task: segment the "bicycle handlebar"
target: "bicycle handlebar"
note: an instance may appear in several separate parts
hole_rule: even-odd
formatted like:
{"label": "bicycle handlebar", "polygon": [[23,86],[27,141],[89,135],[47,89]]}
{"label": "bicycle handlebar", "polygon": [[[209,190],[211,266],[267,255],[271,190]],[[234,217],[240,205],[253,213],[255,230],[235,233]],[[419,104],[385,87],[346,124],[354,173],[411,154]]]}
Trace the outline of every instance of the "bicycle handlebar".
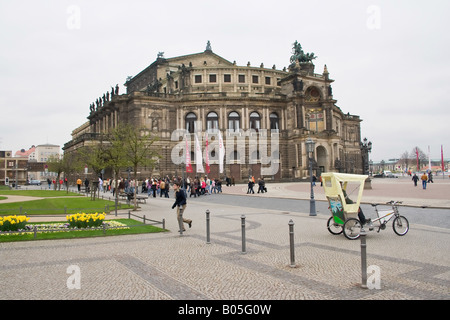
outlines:
{"label": "bicycle handlebar", "polygon": [[388,202],[386,202],[386,204],[395,205],[402,204],[402,201],[396,201],[392,200]]}

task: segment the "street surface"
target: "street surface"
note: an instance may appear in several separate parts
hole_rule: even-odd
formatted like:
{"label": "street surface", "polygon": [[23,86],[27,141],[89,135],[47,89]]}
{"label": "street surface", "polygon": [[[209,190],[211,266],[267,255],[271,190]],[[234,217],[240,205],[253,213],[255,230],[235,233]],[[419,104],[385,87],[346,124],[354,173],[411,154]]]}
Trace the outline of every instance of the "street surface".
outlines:
{"label": "street surface", "polygon": [[[192,228],[187,227],[182,236],[177,231],[176,211],[171,209],[174,198],[149,198],[135,213],[157,221],[164,220],[169,231],[165,233],[64,240],[0,243],[0,299],[63,299],[174,300],[184,307],[187,300],[203,301],[256,300],[270,304],[270,300],[414,300],[419,299],[450,300],[450,253],[449,244],[450,179],[436,180],[425,190],[414,186],[408,178],[373,180],[372,189],[364,191],[363,210],[368,218],[375,214],[369,203],[396,200],[405,201],[399,212],[410,220],[410,231],[402,238],[394,233],[390,222],[386,230],[367,232],[367,262],[373,272],[369,274],[371,288],[361,289],[361,245],[359,240],[349,241],[342,235],[333,235],[325,228],[329,214],[320,185],[314,188],[318,216],[309,216],[309,183],[266,184],[269,193],[246,195],[246,185],[223,186],[223,193],[188,199],[185,217],[193,220]],[[294,264],[291,268],[289,223],[294,222]],[[210,211],[210,244],[206,240],[206,210]],[[242,223],[243,214],[245,218],[245,253],[243,252]]]}

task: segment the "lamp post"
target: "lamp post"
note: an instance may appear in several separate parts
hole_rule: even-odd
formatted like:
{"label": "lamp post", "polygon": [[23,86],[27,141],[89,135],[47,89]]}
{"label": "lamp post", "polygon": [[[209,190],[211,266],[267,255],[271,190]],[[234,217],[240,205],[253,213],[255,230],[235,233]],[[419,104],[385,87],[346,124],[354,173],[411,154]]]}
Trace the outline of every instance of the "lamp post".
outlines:
{"label": "lamp post", "polygon": [[369,155],[371,151],[372,147],[372,143],[370,140],[369,142],[367,138],[364,138],[362,143],[361,141],[360,144],[360,148],[362,152],[363,156],[363,174],[369,174],[370,172],[369,161],[370,163]]}
{"label": "lamp post", "polygon": [[[366,174],[370,176],[370,162],[369,155],[371,151],[372,147],[372,143],[370,140],[369,142],[367,138],[363,138],[363,142],[360,142],[360,147],[362,155],[363,165],[363,174]],[[370,177],[368,177],[365,182],[364,189],[372,189],[371,186],[371,181]]]}
{"label": "lamp post", "polygon": [[309,165],[310,183],[311,187],[310,206],[310,216],[317,216],[316,211],[314,195],[313,186],[313,177],[312,168],[313,154],[315,147],[315,142],[310,138],[308,138],[305,143],[306,145],[306,150],[308,154],[309,160]]}

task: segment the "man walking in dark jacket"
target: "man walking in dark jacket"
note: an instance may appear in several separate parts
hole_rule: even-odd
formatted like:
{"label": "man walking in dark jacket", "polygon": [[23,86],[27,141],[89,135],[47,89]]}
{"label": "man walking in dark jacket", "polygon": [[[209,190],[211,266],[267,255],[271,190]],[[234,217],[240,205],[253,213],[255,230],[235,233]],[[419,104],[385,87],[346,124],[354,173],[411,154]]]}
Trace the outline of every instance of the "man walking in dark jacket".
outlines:
{"label": "man walking in dark jacket", "polygon": [[182,236],[183,231],[185,231],[184,224],[182,223],[187,223],[191,229],[192,224],[192,220],[183,218],[183,214],[186,207],[187,202],[186,199],[186,194],[184,190],[180,188],[180,184],[179,182],[175,182],[173,188],[174,186],[175,196],[175,201],[172,207],[173,210],[176,206],[177,208],[177,218],[179,226],[179,231]]}

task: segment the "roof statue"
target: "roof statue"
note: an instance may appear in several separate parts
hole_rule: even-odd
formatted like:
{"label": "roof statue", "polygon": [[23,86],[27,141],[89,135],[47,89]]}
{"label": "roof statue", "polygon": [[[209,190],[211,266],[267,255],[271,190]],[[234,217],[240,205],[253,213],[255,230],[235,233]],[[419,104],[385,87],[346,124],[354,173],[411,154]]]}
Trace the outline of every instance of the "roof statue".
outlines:
{"label": "roof statue", "polygon": [[296,61],[300,63],[308,63],[317,58],[317,56],[315,56],[313,52],[311,53],[304,53],[300,43],[297,41],[294,42],[292,51],[293,55],[290,58],[291,66],[295,65]]}
{"label": "roof statue", "polygon": [[209,40],[207,41],[206,50],[204,51],[212,51],[212,49],[210,41]]}

